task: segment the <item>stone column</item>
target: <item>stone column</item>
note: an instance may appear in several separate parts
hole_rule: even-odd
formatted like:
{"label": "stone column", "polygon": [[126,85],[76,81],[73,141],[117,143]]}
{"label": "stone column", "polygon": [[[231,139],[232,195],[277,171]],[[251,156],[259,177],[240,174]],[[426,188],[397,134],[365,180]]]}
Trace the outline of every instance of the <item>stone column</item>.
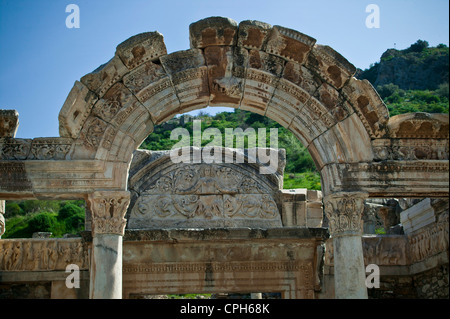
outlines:
{"label": "stone column", "polygon": [[93,243],[90,270],[90,299],[122,299],[122,243],[126,221],[124,217],[130,201],[130,196],[129,192],[118,191],[120,192],[100,191],[89,195],[87,200],[92,216],[92,229]]}
{"label": "stone column", "polygon": [[335,299],[368,299],[366,283],[365,282],[366,275],[365,270],[362,246],[362,217],[364,209],[364,202],[368,195],[367,193],[357,192],[352,192],[346,193],[342,192],[328,195],[324,199],[324,207],[325,213],[329,221],[329,228],[330,234],[333,239],[334,254]]}
{"label": "stone column", "polygon": [[4,200],[0,200],[0,238],[1,240],[1,236],[4,234],[5,230],[5,220],[3,214],[4,216],[5,210],[5,202]]}

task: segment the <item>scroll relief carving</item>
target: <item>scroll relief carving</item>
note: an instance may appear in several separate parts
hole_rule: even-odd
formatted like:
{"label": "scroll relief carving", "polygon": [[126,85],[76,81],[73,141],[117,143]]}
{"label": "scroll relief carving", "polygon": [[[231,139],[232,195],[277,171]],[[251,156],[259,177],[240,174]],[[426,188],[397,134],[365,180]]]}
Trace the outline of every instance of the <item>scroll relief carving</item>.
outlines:
{"label": "scroll relief carving", "polygon": [[[229,167],[209,164],[199,164],[180,167],[162,176],[148,189],[139,196],[131,212],[129,227],[138,227],[143,224],[137,221],[145,219],[152,221],[151,225],[163,225],[154,222],[164,220],[189,221],[216,221],[215,226],[232,226],[234,221],[240,219],[259,221],[266,221],[274,225],[282,225],[277,205],[269,191],[255,180]],[[177,226],[195,225],[195,222],[191,224],[181,224]],[[198,226],[204,226],[201,222]]]}
{"label": "scroll relief carving", "polygon": [[32,140],[28,139],[2,138],[4,139],[0,139],[0,159],[5,160],[65,160],[72,146],[72,140],[65,138],[40,138]]}
{"label": "scroll relief carving", "polygon": [[53,270],[65,270],[68,264],[76,264],[82,269],[88,269],[88,254],[80,240],[4,240],[0,242],[0,271],[30,271]]}

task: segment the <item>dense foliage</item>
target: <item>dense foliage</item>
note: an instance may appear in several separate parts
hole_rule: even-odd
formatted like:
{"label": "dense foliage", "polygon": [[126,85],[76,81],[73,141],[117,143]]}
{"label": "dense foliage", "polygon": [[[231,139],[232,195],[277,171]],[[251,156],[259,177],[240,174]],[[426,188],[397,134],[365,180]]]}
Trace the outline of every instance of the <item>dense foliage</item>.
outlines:
{"label": "dense foliage", "polygon": [[84,230],[85,210],[85,201],[44,201],[30,200],[28,201],[7,201],[5,209],[6,211],[5,216],[7,220],[5,233],[1,238],[30,238],[34,232],[51,232],[53,237],[61,237],[65,234],[73,234],[75,235]]}

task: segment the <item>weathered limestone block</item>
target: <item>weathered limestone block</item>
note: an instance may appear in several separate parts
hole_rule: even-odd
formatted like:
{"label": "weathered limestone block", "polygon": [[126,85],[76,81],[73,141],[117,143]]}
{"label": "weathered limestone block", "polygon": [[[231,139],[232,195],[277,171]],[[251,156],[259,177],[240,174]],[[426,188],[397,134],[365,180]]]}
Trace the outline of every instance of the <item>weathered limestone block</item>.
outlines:
{"label": "weathered limestone block", "polygon": [[[449,216],[447,211],[441,219],[436,222],[416,230],[414,228],[409,230],[408,238],[407,236],[410,247],[410,257],[413,264],[430,258],[430,257],[444,253],[444,256],[448,256],[449,246]],[[416,265],[412,268],[418,272],[425,270],[427,262],[425,265]],[[444,257],[444,263],[446,262]],[[448,263],[448,257],[447,258]]]}
{"label": "weathered limestone block", "polygon": [[130,161],[132,156],[132,153],[139,145],[133,138],[121,131],[117,129],[110,125],[106,130],[95,156],[95,159],[100,160],[116,161],[120,161],[126,163]]}
{"label": "weathered limestone block", "polygon": [[449,115],[447,114],[412,113],[402,114],[390,118],[388,124],[389,136],[393,138],[415,138],[417,139],[422,138],[449,139]]}
{"label": "weathered limestone block", "polygon": [[189,27],[190,48],[197,48],[201,49],[210,46],[231,46],[236,45],[237,33],[237,22],[229,18],[217,17],[208,17],[210,18],[203,19],[191,24]]}
{"label": "weathered limestone block", "polygon": [[124,76],[123,81],[124,84],[132,93],[137,94],[149,85],[163,78],[167,77],[167,74],[164,68],[160,63],[155,63],[158,61],[149,61],[144,63],[130,72]]}
{"label": "weathered limestone block", "polygon": [[[380,266],[402,266],[410,264],[408,238],[402,235],[379,236],[373,235],[366,235],[362,237],[362,246],[364,258],[364,265],[373,264]],[[334,249],[332,240],[326,240],[326,247],[325,264],[332,266],[334,263]]]}
{"label": "weathered limestone block", "polygon": [[313,47],[316,41],[315,39],[299,32],[294,30],[279,26],[274,26],[270,31],[265,49],[266,52],[279,56],[287,60],[302,64],[305,63],[309,53]]}
{"label": "weathered limestone block", "polygon": [[400,221],[403,227],[405,234],[410,234],[436,221],[436,217],[435,212],[431,204],[431,198],[426,198],[417,204],[407,209],[400,213]]}
{"label": "weathered limestone block", "polygon": [[123,84],[119,82],[109,89],[105,94],[102,99],[97,102],[93,109],[92,114],[111,124],[117,129],[129,135],[134,141],[139,142],[146,138],[147,135],[153,131],[153,124],[149,112]]}
{"label": "weathered limestone block", "polygon": [[97,95],[88,89],[83,83],[76,81],[65,102],[58,116],[59,122],[59,128],[60,136],[63,137],[77,138],[90,113],[93,106],[97,101],[98,99]]}
{"label": "weathered limestone block", "polygon": [[81,238],[55,239],[32,238],[34,239],[3,239],[0,243],[0,250],[3,254],[0,254],[0,271],[44,271],[65,270],[68,264],[76,264],[80,270],[88,269],[89,262],[88,259],[88,251],[87,246],[83,244]]}
{"label": "weathered limestone block", "polygon": [[307,68],[316,73],[325,81],[332,85],[338,90],[344,86],[347,82],[356,73],[356,68],[337,52],[328,46],[320,45],[316,44],[311,51],[306,66]]}
{"label": "weathered limestone block", "polygon": [[293,119],[310,99],[310,95],[301,88],[284,79],[280,79],[269,103],[265,115],[268,117],[276,121],[280,124],[287,128],[291,124]]}
{"label": "weathered limestone block", "polygon": [[280,190],[282,198],[282,212],[281,210],[282,215],[283,227],[295,226],[306,226],[307,222],[306,209],[307,189],[289,189],[287,190]]}
{"label": "weathered limestone block", "polygon": [[95,152],[100,145],[102,139],[106,129],[108,127],[108,123],[103,120],[99,118],[94,116],[90,116],[85,122],[83,127],[80,133],[80,140],[85,147],[90,150]]}
{"label": "weathered limestone block", "polygon": [[313,95],[323,82],[320,77],[311,72],[311,71],[301,64],[289,61],[285,65],[282,77],[287,80],[298,86],[304,90],[310,95]]}
{"label": "weathered limestone block", "polygon": [[378,138],[386,134],[386,128],[389,117],[389,112],[383,101],[369,81],[365,80],[359,80],[355,78],[351,78],[347,85],[342,88],[342,95],[346,97],[360,118],[371,138]]}
{"label": "weathered limestone block", "polygon": [[120,57],[125,66],[130,70],[135,68],[145,62],[155,60],[162,56],[167,54],[167,50],[163,39],[163,35],[156,31],[157,32],[147,32],[136,35],[126,40],[117,46],[116,51],[116,55]]}
{"label": "weathered limestone block", "polygon": [[206,61],[201,50],[197,49],[190,49],[192,50],[180,51],[164,56],[160,58],[162,64],[167,73],[170,77],[175,88],[176,93],[180,101],[183,112],[189,111],[195,108],[200,108],[208,106],[210,95],[208,81]]}
{"label": "weathered limestone block", "polygon": [[251,111],[263,115],[265,114],[267,106],[269,103],[277,86],[284,67],[285,61],[273,55],[261,51],[251,50],[249,52],[249,63],[245,81],[244,94],[241,104],[241,109]]}
{"label": "weathered limestone block", "polygon": [[[246,51],[242,50],[236,50],[232,47],[212,46],[204,49],[205,58],[208,68],[208,79],[210,94],[211,94],[209,104],[212,106],[217,105],[237,108],[240,103],[244,89],[244,75],[242,66],[245,66],[245,56],[242,58],[238,58],[237,55],[245,54]],[[235,65],[235,61],[242,61],[243,65],[238,69]]]}
{"label": "weathered limestone block", "polygon": [[[129,219],[128,228],[149,228],[198,227],[204,228],[213,227],[281,227],[281,218],[279,212],[277,195],[282,179],[285,162],[279,161],[278,171],[269,175],[260,175],[256,171],[261,163],[234,164],[227,162],[219,164],[195,163],[173,163],[170,157],[170,151],[158,152],[158,156],[153,156],[151,152],[145,152],[146,156],[138,154],[143,152],[138,150],[136,158],[132,163],[130,173],[129,188],[133,195],[129,211]],[[220,150],[222,156],[232,149],[221,149]],[[237,159],[236,154],[230,153],[228,159]],[[246,161],[251,161],[250,157],[246,156]],[[158,172],[153,168],[158,167]]]}
{"label": "weathered limestone block", "polygon": [[171,81],[164,68],[161,64],[148,61],[135,69],[124,77],[124,84],[142,104],[149,112],[151,121],[155,124],[158,124],[169,119],[177,114],[179,110],[180,102]]}
{"label": "weathered limestone block", "polygon": [[290,189],[288,190],[280,190],[281,195],[282,209],[281,211],[283,224],[284,227],[294,226],[311,227],[322,227],[323,218],[322,195],[322,191],[315,191],[304,189]]}
{"label": "weathered limestone block", "polygon": [[27,159],[30,153],[31,149],[32,139],[7,138],[0,138],[0,159],[5,160],[23,160]]}
{"label": "weathered limestone block", "polygon": [[129,71],[120,58],[116,54],[111,60],[106,63],[102,65],[92,72],[82,77],[80,81],[100,98],[104,96],[102,95],[114,84],[122,79],[124,75],[128,73]]}
{"label": "weathered limestone block", "polygon": [[5,137],[7,137],[14,138],[16,134],[18,128],[19,122],[19,115],[17,111],[15,110],[0,110],[0,138]]}
{"label": "weathered limestone block", "polygon": [[307,222],[306,227],[322,227],[323,219],[322,191],[308,190],[307,195],[306,209],[307,215]]}
{"label": "weathered limestone block", "polygon": [[[419,198],[428,197],[447,197],[449,177],[448,173],[449,165],[448,161],[394,161],[363,163],[331,164],[324,166],[321,172],[321,177],[330,182],[323,184],[322,192],[327,193],[330,191],[341,191],[345,190],[350,191],[357,188],[371,193],[371,197],[393,197],[397,198],[408,197],[415,197]],[[316,156],[310,148],[310,152],[315,160]],[[433,187],[429,186],[430,180],[433,180]]]}
{"label": "weathered limestone block", "polygon": [[258,21],[252,20],[246,20],[239,23],[237,45],[248,49],[261,50],[265,44],[269,33],[272,28],[272,26],[266,23]]}
{"label": "weathered limestone block", "polygon": [[315,157],[319,162],[320,167],[326,164],[333,163],[343,163],[366,162],[371,161],[373,157],[371,141],[359,119],[355,113],[353,115],[338,123],[329,130],[317,137],[308,147],[308,148],[312,154],[319,155]]}
{"label": "weathered limestone block", "polygon": [[289,130],[294,133],[306,147],[318,136],[322,134],[337,123],[336,121],[331,115],[322,103],[313,97],[311,97],[305,105],[298,112],[289,126]]}
{"label": "weathered limestone block", "polygon": [[330,85],[326,83],[322,83],[322,85],[315,91],[314,97],[324,105],[332,117],[338,122],[342,121],[349,116],[354,112],[350,104],[346,101],[340,93]]}
{"label": "weathered limestone block", "polygon": [[449,160],[449,140],[423,139],[374,139],[372,143],[374,155],[374,159],[378,161],[391,160]]}
{"label": "weathered limestone block", "polygon": [[73,146],[74,140],[69,138],[36,138],[32,140],[30,153],[27,159],[32,160],[64,160],[69,159],[70,152]]}

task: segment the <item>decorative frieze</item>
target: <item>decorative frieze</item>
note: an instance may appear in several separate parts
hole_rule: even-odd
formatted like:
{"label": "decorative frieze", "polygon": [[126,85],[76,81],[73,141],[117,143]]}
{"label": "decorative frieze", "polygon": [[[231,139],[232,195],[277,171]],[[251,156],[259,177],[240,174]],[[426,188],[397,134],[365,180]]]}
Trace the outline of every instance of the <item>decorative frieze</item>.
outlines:
{"label": "decorative frieze", "polygon": [[68,264],[76,264],[82,269],[88,269],[88,253],[86,248],[83,244],[81,239],[22,239],[18,240],[12,239],[0,240],[0,271],[35,271],[58,270],[65,270]]}
{"label": "decorative frieze", "polygon": [[[247,226],[265,225],[275,227],[281,225],[281,220],[277,205],[274,198],[274,192],[263,182],[257,180],[256,176],[247,175],[243,170],[226,166],[202,163],[204,164],[185,164],[177,166],[172,170],[161,176],[149,186],[140,187],[141,192],[131,211],[129,228],[152,227],[192,227],[196,226],[200,227]],[[131,185],[132,189],[137,186]],[[146,177],[151,180],[151,176]]]}
{"label": "decorative frieze", "polygon": [[438,254],[442,252],[448,252],[449,248],[449,216],[446,212],[439,222],[430,225],[419,230],[408,236],[411,252],[411,262],[413,263],[421,261]]}

